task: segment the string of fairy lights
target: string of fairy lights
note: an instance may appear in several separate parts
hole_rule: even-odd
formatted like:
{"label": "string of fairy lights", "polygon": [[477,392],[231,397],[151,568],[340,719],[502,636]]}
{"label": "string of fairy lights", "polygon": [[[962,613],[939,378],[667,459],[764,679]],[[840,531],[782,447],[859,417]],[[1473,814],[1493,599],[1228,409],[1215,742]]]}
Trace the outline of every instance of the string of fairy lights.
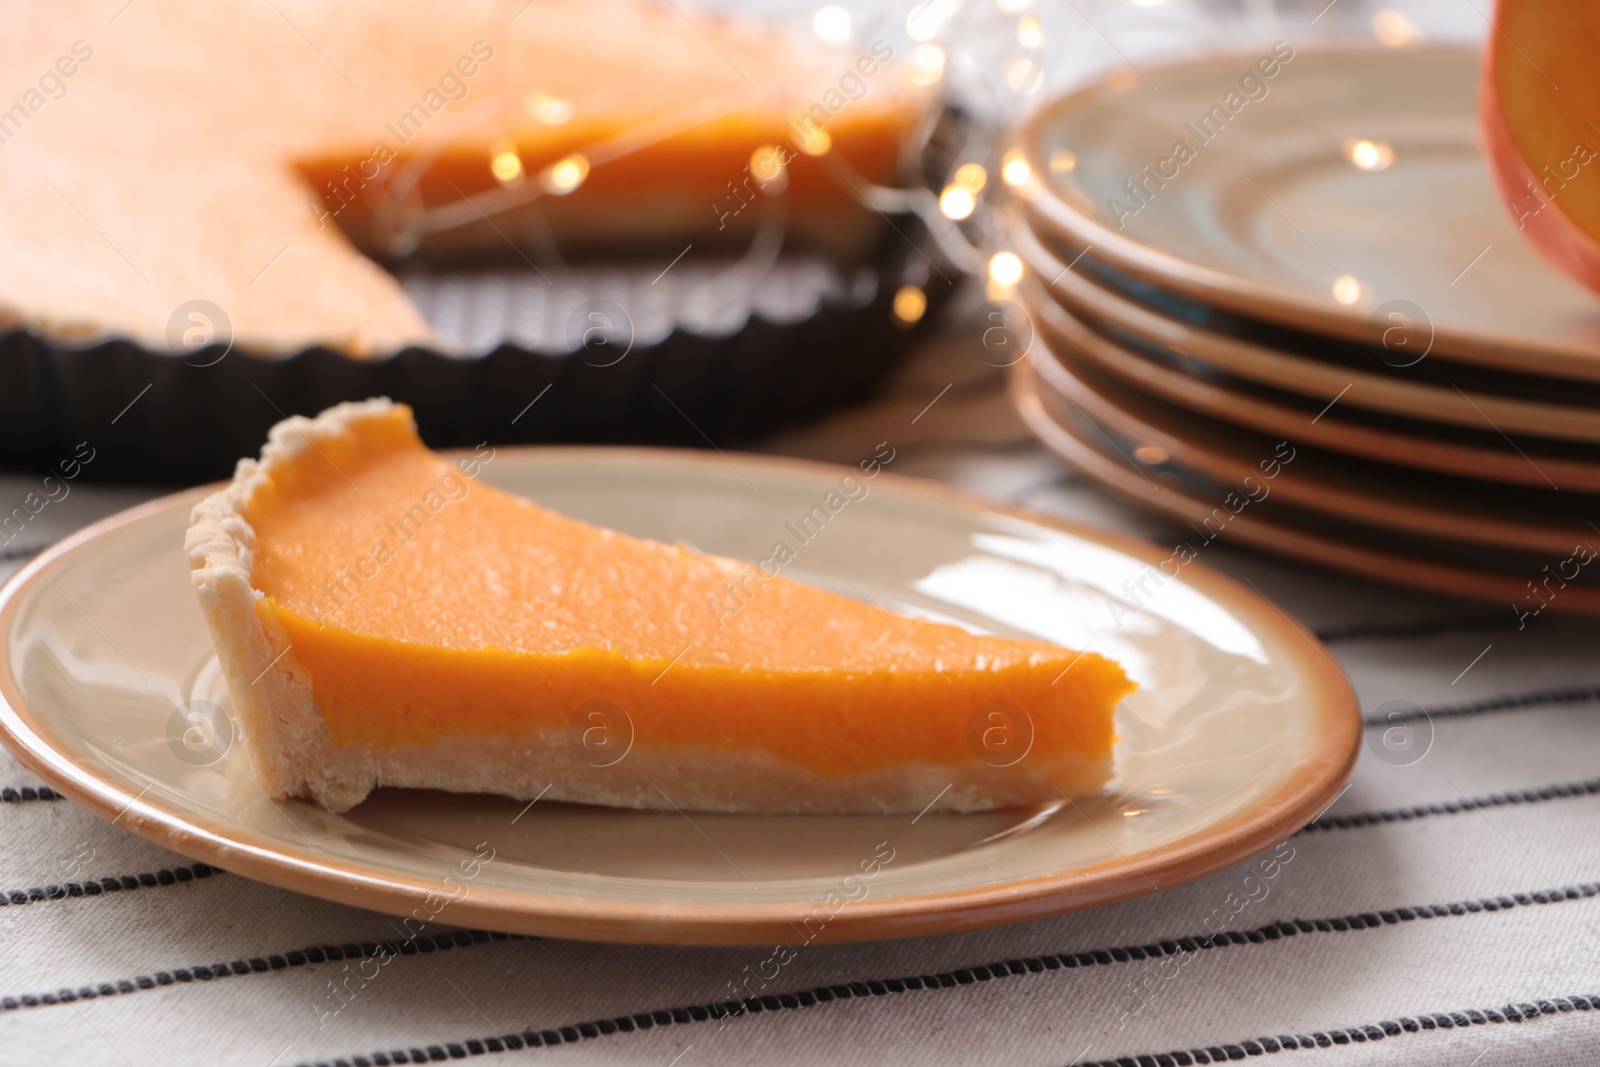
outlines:
{"label": "string of fairy lights", "polygon": [[[811,12],[809,30],[822,45],[837,49],[882,36],[906,43],[910,53],[898,61],[899,76],[946,105],[954,104],[974,116],[942,186],[883,187],[867,180],[834,150],[833,137],[818,124],[790,122],[788,146],[769,142],[753,149],[748,171],[766,200],[781,201],[787,188],[786,159],[798,152],[818,160],[843,190],[884,215],[918,215],[943,255],[959,269],[984,278],[990,297],[1005,297],[1021,279],[1022,262],[1008,250],[985,254],[993,228],[985,216],[997,184],[1013,194],[1031,195],[1039,180],[1018,152],[1001,153],[994,131],[1010,125],[1036,102],[1045,80],[1046,28],[1033,0],[927,0],[863,26],[844,7],[828,4]],[[388,251],[400,260],[417,251],[424,236],[493,219],[545,197],[564,197],[581,188],[596,168],[707,121],[737,99],[732,95],[701,101],[649,122],[647,130],[628,130],[585,145],[529,173],[527,160],[509,132],[489,143],[488,166],[495,187],[445,202],[422,204],[419,188],[422,173],[450,145],[446,139],[416,154],[382,187],[376,217],[385,229]],[[763,210],[739,269],[747,279],[775,263],[772,229],[787,225],[787,211]],[[560,127],[578,116],[575,102],[534,88],[522,92],[516,102],[523,114],[545,127]],[[918,321],[927,308],[926,294],[915,285],[901,288],[893,299],[894,314],[904,323]],[[937,106],[907,144],[908,158],[921,165],[939,117]],[[1072,65],[1071,47],[1056,50]],[[1139,0],[1145,6],[1183,0]]]}
{"label": "string of fairy lights", "polygon": [[[884,215],[918,215],[943,255],[960,270],[982,277],[991,299],[1006,298],[1022,277],[1022,261],[1010,251],[982,252],[995,244],[995,209],[1004,214],[1007,195],[1028,199],[1040,190],[1040,178],[1017,151],[1005,151],[994,131],[1008,129],[1037,104],[1046,86],[1085,75],[1101,60],[1132,66],[1113,37],[1129,32],[1164,35],[1179,48],[1225,48],[1231,31],[1202,0],[1080,0],[1067,12],[1039,8],[1039,0],[927,0],[862,25],[844,7],[829,3],[810,12],[809,29],[819,43],[834,50],[882,36],[909,45],[909,55],[899,61],[900,77],[974,117],[941,187],[888,188],[869,182],[836,152],[828,130],[813,123],[789,122],[790,144],[763,143],[751,152],[747,169],[766,201],[784,200],[788,148],[818,160],[843,190]],[[412,161],[384,190],[391,252],[401,259],[417,249],[424,235],[488,220],[545,196],[567,196],[582,187],[593,169],[704,122],[737,98],[736,93],[689,106],[649,123],[649,131],[628,131],[574,150],[530,175],[516,141],[509,134],[491,142],[488,165],[497,187],[450,202],[423,206],[417,193],[420,175],[438,152]],[[788,216],[785,210],[762,210],[749,250],[729,279],[771,268]],[[531,88],[520,97],[521,111],[541,125],[556,127],[570,122],[578,113],[574,102]],[[1402,13],[1385,7],[1372,17],[1371,32],[1386,43],[1404,47],[1421,36],[1415,24]],[[926,293],[909,285],[895,294],[894,312],[903,323],[918,321],[927,307]],[[1244,18],[1268,27],[1279,24],[1276,0],[1246,0]],[[936,107],[906,147],[921,164],[938,118]],[[1352,147],[1357,164],[1381,168],[1383,145]],[[1048,160],[1050,172],[1068,172],[1076,165],[1072,152],[1062,150]]]}

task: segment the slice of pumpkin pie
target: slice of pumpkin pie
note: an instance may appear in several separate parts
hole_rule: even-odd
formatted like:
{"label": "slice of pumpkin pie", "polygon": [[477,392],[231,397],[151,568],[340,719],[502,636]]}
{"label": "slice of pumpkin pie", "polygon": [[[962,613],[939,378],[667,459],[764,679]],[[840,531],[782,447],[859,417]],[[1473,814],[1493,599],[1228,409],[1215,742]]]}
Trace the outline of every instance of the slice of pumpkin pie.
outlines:
{"label": "slice of pumpkin pie", "polygon": [[[405,406],[375,399],[279,423],[258,460],[241,460],[233,482],[195,507],[186,545],[196,587],[260,784],[273,798],[304,797],[338,812],[359,803],[376,785],[419,787],[642,808],[728,811],[917,813],[928,807],[968,812],[1096,792],[1110,775],[1113,709],[1133,687],[1117,664],[1098,656],[887,613],[876,606],[777,576],[768,568],[591,526],[475,480],[473,461],[453,462],[424,448]],[[738,611],[716,610],[738,588]]]}

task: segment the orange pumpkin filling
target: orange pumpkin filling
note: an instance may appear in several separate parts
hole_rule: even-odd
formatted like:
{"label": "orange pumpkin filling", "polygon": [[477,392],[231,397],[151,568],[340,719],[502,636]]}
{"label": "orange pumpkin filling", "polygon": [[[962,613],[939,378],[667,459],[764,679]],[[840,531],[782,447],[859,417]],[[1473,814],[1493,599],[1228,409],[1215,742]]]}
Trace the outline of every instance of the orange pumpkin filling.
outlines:
{"label": "orange pumpkin filling", "polygon": [[[755,748],[821,775],[847,775],[915,762],[974,764],[974,714],[991,701],[1007,701],[1025,711],[1033,736],[1022,768],[1104,761],[1113,743],[1112,710],[1132,687],[1116,663],[1042,642],[976,635],[952,626],[887,613],[872,605],[766,573],[756,566],[591,526],[484,484],[420,444],[403,407],[353,433],[299,452],[254,491],[243,513],[255,532],[252,583],[289,640],[335,745],[426,746],[452,735],[517,736],[566,727],[576,709],[595,699],[613,702],[632,720],[635,747],[687,745],[729,750]],[[737,586],[742,608],[722,611]]]}
{"label": "orange pumpkin filling", "polygon": [[[912,107],[843,113],[824,128],[803,110],[787,116],[778,108],[722,116],[652,142],[617,122],[574,123],[554,131],[519,127],[501,144],[481,138],[453,145],[424,156],[402,148],[383,172],[402,172],[418,160],[423,166],[403,208],[386,201],[389,189],[361,179],[362,168],[375,169],[366,148],[325,152],[296,164],[326,204],[328,213],[356,243],[380,259],[394,255],[395,213],[454,206],[458,217],[449,227],[417,235],[420,252],[435,258],[507,256],[519,262],[507,233],[539,232],[567,251],[646,253],[681,250],[685,234],[700,248],[740,246],[749,242],[774,194],[783,194],[777,213],[790,240],[845,261],[867,253],[882,227],[880,217],[858,200],[857,189],[897,183],[904,141],[920,117]],[[489,217],[461,203],[464,197],[498,196],[512,204]],[[493,174],[496,162],[512,158],[518,178],[503,190]],[[623,153],[606,159],[606,144]],[[531,200],[529,191],[544,191],[543,199]]]}

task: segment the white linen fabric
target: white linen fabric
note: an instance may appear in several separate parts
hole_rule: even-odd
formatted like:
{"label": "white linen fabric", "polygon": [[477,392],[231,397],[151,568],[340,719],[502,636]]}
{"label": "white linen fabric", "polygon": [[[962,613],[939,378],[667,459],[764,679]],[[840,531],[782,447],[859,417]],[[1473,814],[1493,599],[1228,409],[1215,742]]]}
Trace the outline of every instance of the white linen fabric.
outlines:
{"label": "white linen fabric", "polygon": [[[1251,860],[1201,880],[1113,906],[1009,927],[909,940],[804,948],[759,1001],[729,1013],[730,982],[770,948],[645,947],[506,937],[441,925],[380,969],[372,956],[400,938],[392,918],[265,886],[164,851],[54,796],[7,754],[0,766],[0,1065],[379,1064],[453,1059],[561,1064],[861,1064],[1176,1065],[1254,1058],[1317,1067],[1368,1065],[1595,1064],[1600,1054],[1600,625],[1547,612],[1519,628],[1512,609],[1425,597],[1292,565],[1224,541],[1204,549],[1200,562],[1245,579],[1323,636],[1375,721],[1351,785],[1316,824]],[[853,462],[886,438],[898,449],[893,469],[1171,543],[1178,533],[1090,488],[1034,444],[1010,413],[1000,372],[956,329],[918,354],[879,401],[766,446],[780,453]],[[7,571],[50,539],[155,492],[79,484],[3,549]],[[1405,723],[1423,758],[1396,757],[1383,743],[1391,700],[1422,709]],[[0,504],[25,496],[32,478],[0,476]],[[1208,939],[1201,922],[1222,908],[1224,933]]]}

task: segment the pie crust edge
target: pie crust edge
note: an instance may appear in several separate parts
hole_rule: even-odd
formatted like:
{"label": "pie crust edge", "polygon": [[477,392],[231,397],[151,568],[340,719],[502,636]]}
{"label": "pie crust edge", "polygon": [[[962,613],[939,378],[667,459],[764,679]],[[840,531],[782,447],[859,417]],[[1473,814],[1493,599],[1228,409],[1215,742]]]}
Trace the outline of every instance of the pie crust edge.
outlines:
{"label": "pie crust edge", "polygon": [[312,418],[293,416],[274,425],[259,459],[241,458],[230,483],[195,506],[184,541],[197,597],[208,626],[255,771],[271,800],[307,795],[329,811],[344,811],[360,802],[374,786],[375,754],[361,746],[334,747],[313,696],[310,677],[296,658],[286,633],[251,580],[256,535],[244,513],[256,493],[270,483],[276,468],[312,448],[352,434],[360,421],[391,416],[398,406],[386,398],[340,404]]}

